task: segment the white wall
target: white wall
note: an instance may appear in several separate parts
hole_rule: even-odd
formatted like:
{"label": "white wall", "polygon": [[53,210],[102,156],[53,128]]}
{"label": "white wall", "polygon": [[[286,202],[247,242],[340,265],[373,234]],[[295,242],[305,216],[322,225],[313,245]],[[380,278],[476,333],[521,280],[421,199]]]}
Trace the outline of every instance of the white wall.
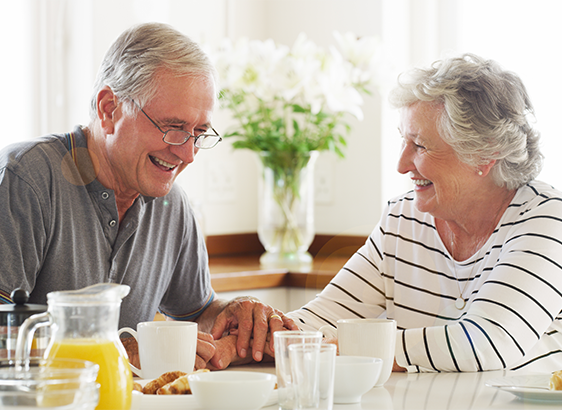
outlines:
{"label": "white wall", "polygon": [[[558,146],[558,96],[561,86],[557,80],[560,58],[555,46],[562,33],[562,26],[556,20],[562,6],[558,0],[355,0],[0,0],[0,33],[5,41],[0,69],[4,84],[0,115],[3,131],[0,136],[0,146],[17,139],[30,138],[44,133],[66,131],[76,124],[86,124],[91,85],[105,50],[123,30],[133,24],[146,21],[160,21],[169,23],[199,42],[217,45],[223,37],[272,38],[289,46],[302,30],[319,45],[333,44],[331,32],[352,30],[359,35],[380,35],[386,47],[391,78],[376,96],[365,99],[365,121],[351,121],[353,128],[345,161],[324,153],[317,162],[317,172],[330,181],[331,197],[316,204],[316,228],[318,233],[367,235],[377,222],[383,201],[411,187],[406,178],[395,173],[395,165],[400,141],[396,128],[396,113],[386,105],[387,91],[394,83],[396,74],[415,64],[427,65],[448,52],[473,51],[498,60],[506,67],[520,74],[528,86],[538,113],[538,125],[543,132],[546,162],[542,178],[554,184],[562,166],[556,157]],[[256,231],[256,163],[252,153],[231,150],[230,142],[226,141],[210,151],[200,152],[197,159],[180,177],[179,181],[201,206],[206,233],[212,235]],[[230,121],[228,113],[218,110],[213,121],[219,131],[226,129]]]}

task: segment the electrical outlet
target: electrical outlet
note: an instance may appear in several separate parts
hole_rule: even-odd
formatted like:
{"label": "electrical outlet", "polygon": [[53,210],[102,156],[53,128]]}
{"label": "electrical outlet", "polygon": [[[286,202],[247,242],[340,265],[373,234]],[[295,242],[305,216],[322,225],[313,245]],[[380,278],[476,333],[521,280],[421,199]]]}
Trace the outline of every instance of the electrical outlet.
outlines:
{"label": "electrical outlet", "polygon": [[208,199],[210,203],[220,204],[231,203],[235,202],[235,195],[234,170],[230,163],[226,162],[210,161],[207,167],[206,173]]}
{"label": "electrical outlet", "polygon": [[315,203],[328,205],[333,203],[334,197],[335,162],[329,157],[322,158],[319,158],[315,169],[315,187],[314,185],[315,193]]}

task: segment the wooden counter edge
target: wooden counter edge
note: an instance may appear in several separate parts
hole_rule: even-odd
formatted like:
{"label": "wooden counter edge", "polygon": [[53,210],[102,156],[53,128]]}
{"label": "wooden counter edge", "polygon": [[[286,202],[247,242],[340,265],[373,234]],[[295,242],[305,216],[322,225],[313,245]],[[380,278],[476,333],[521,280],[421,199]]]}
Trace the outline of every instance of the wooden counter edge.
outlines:
{"label": "wooden counter edge", "polygon": [[222,273],[216,273],[211,275],[211,281],[213,288],[216,292],[225,292],[242,290],[263,289],[281,287],[303,288],[314,289],[323,289],[336,274],[332,272],[324,272],[296,273],[279,270],[281,271],[253,271]]}

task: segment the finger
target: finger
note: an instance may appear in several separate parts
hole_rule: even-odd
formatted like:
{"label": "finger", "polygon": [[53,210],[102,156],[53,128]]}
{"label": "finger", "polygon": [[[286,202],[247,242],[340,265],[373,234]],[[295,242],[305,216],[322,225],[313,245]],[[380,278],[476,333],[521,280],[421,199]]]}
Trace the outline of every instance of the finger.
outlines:
{"label": "finger", "polygon": [[[298,328],[294,329],[288,327],[284,324],[286,323],[290,325],[295,323],[290,319],[285,317],[282,312],[275,310],[269,317],[268,323],[270,332],[272,335],[278,331],[283,331],[288,329],[293,330],[298,330]],[[269,350],[272,351],[274,350],[274,339],[272,336],[269,341]]]}
{"label": "finger", "polygon": [[290,330],[299,330],[298,326],[296,324],[293,319],[290,318],[281,314],[283,321],[283,323],[284,327]]}
{"label": "finger", "polygon": [[228,317],[229,310],[225,309],[220,313],[218,314],[212,327],[210,333],[213,337],[216,340],[220,339],[223,335],[231,323]]}
{"label": "finger", "polygon": [[227,336],[217,341],[215,354],[214,355],[209,362],[210,366],[216,369],[222,369],[227,368],[236,356],[236,343],[235,345],[236,338],[231,336]]}
{"label": "finger", "polygon": [[199,356],[197,355],[196,354],[194,370],[205,369],[207,366],[207,362]]}
{"label": "finger", "polygon": [[203,341],[209,342],[209,343],[213,344],[215,343],[215,339],[211,334],[200,331],[198,331],[198,333],[197,338]]}
{"label": "finger", "polygon": [[206,364],[215,354],[216,348],[215,342],[210,334],[207,334],[202,332],[198,332],[197,349],[197,356],[201,358]]}
{"label": "finger", "polygon": [[254,328],[254,313],[253,311],[255,303],[252,301],[244,300],[237,303],[237,309],[233,314],[237,317],[238,327],[237,344],[236,344],[238,355],[242,358],[246,357],[252,335]]}
{"label": "finger", "polygon": [[262,360],[263,356],[264,348],[269,329],[269,316],[272,312],[271,308],[267,309],[264,308],[264,305],[256,305],[254,312],[253,337],[252,344],[252,357],[258,362]]}

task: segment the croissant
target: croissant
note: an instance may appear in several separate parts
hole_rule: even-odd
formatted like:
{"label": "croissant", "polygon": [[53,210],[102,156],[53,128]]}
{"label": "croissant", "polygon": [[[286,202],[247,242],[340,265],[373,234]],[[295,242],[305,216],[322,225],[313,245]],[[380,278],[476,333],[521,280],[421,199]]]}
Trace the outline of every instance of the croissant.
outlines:
{"label": "croissant", "polygon": [[155,394],[160,388],[169,383],[175,380],[179,377],[186,375],[186,372],[177,371],[168,372],[163,374],[159,377],[153,380],[146,384],[143,388],[143,394]]}
{"label": "croissant", "polygon": [[558,370],[560,371],[556,371],[551,375],[549,385],[549,389],[552,390],[562,390],[562,370]]}
{"label": "croissant", "polygon": [[[191,389],[189,385],[188,378],[187,374],[180,377],[158,389],[157,394],[161,395],[172,394],[191,394]],[[193,374],[205,372],[209,372],[209,369],[200,369],[190,374]]]}

